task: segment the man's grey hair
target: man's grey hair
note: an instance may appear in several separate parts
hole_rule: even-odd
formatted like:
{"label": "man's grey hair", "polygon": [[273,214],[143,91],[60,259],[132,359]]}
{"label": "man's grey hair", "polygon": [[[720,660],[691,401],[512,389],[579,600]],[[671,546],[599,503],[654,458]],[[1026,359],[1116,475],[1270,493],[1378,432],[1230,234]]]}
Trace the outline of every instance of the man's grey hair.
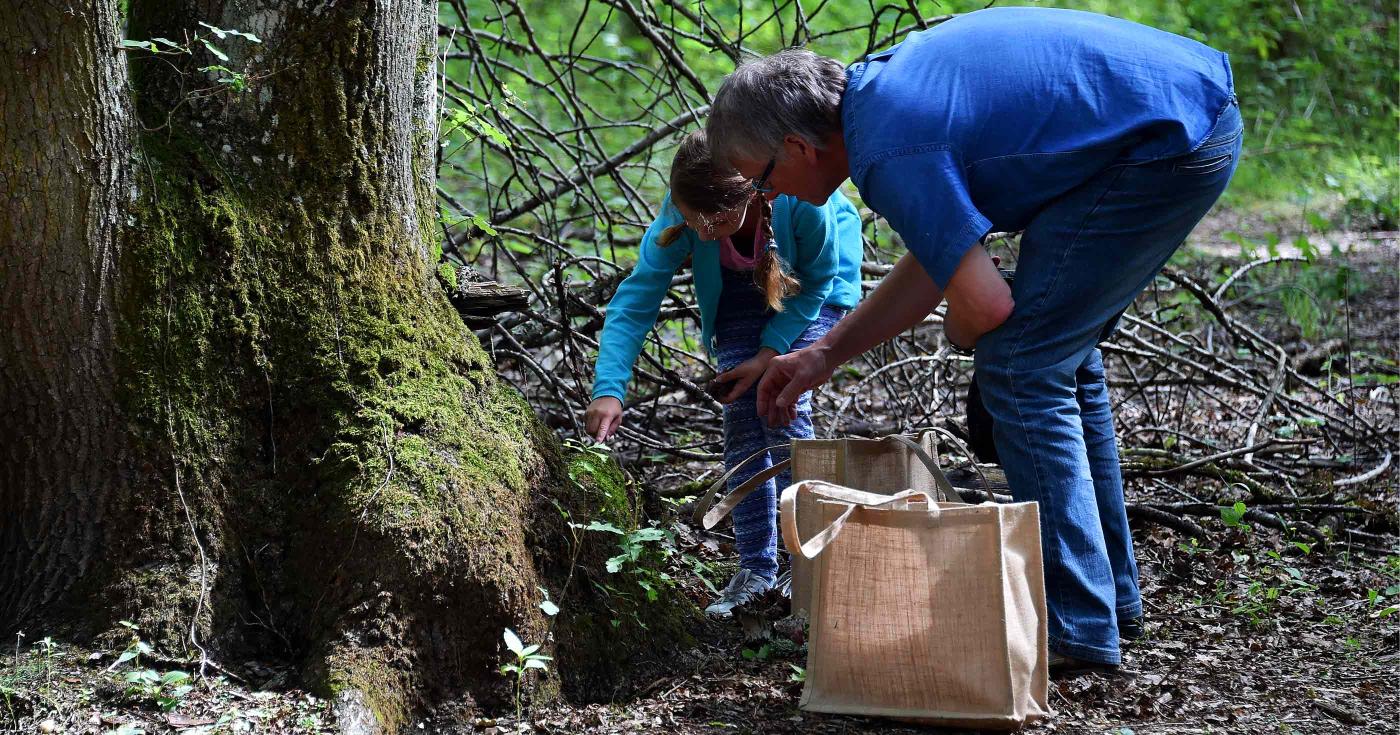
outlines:
{"label": "man's grey hair", "polygon": [[744,63],[725,79],[714,98],[707,125],[707,132],[713,155],[718,161],[731,161],[735,159],[764,160],[780,153],[785,136],[795,135],[817,148],[822,148],[827,137],[841,129],[840,106],[846,83],[845,67],[838,61],[804,49],[793,48]]}

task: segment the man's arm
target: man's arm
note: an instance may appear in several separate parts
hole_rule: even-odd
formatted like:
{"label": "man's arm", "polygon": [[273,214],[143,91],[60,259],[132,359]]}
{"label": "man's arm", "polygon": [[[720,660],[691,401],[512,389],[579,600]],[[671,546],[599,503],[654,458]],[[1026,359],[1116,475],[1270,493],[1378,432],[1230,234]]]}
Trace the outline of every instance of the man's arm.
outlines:
{"label": "man's arm", "polygon": [[[944,294],[913,255],[905,254],[869,297],[825,336],[807,348],[773,358],[758,388],[758,411],[772,426],[785,425],[795,417],[795,402],[801,394],[826,382],[838,366],[916,325],[936,307]],[[1009,316],[1012,306],[1010,293],[991,258],[980,245],[974,245],[963,258],[949,283],[950,320],[955,309],[960,310],[956,326],[945,320],[950,339],[966,338],[968,347],[982,334],[995,328]],[[951,299],[955,290],[960,293],[956,302]]]}
{"label": "man's arm", "polygon": [[980,337],[998,327],[1009,318],[1014,306],[1010,290],[1001,276],[994,261],[981,245],[975,245],[967,251],[950,280],[945,294],[948,304],[944,325],[945,335],[952,344],[966,349],[974,347]]}
{"label": "man's arm", "polygon": [[795,417],[795,402],[801,394],[826,382],[836,367],[919,323],[941,301],[942,293],[913,255],[905,254],[875,290],[851,314],[840,320],[830,332],[809,347],[773,358],[758,388],[758,412],[773,426],[785,425]]}

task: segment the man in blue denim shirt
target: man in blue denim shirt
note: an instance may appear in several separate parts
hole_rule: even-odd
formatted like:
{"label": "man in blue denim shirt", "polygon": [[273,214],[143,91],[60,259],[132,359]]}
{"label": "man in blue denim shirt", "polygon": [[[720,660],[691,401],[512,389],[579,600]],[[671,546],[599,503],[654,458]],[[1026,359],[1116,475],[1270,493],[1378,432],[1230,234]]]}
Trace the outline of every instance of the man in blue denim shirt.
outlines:
{"label": "man in blue denim shirt", "polygon": [[[962,15],[849,67],[803,50],[789,50],[742,66],[726,80],[714,99],[708,129],[716,154],[755,180],[755,186],[819,203],[850,177],[866,204],[890,223],[909,250],[875,292],[821,341],[773,361],[759,388],[759,411],[779,425],[789,418],[794,397],[827,381],[837,366],[920,322],[946,297],[945,334],[952,345],[975,350],[975,370],[1012,493],[1019,500],[1040,503],[1052,670],[1112,667],[1120,663],[1119,638],[1140,634],[1142,609],[1099,343],[1224,190],[1239,159],[1242,125],[1226,55],[1188,39],[1108,16],[1058,9],[1004,8]],[[1014,287],[1008,288],[979,240],[991,230],[1023,230]]]}

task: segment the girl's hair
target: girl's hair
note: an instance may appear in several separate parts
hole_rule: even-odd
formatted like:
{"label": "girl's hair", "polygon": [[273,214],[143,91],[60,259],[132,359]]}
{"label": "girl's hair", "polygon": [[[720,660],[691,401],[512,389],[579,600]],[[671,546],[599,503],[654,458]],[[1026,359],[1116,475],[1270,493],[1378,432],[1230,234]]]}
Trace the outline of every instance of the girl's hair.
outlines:
{"label": "girl's hair", "polygon": [[[673,201],[678,201],[704,215],[728,212],[747,206],[755,194],[749,180],[734,170],[726,168],[712,159],[704,130],[697,130],[687,135],[680,143],[673,159],[669,183]],[[756,259],[753,281],[764,294],[769,308],[780,313],[783,309],[782,299],[799,292],[801,283],[788,273],[777,251],[772,224],[772,204],[767,198],[760,196],[763,227],[755,236],[754,248]],[[661,232],[658,242],[663,247],[671,245],[688,227],[683,220]]]}

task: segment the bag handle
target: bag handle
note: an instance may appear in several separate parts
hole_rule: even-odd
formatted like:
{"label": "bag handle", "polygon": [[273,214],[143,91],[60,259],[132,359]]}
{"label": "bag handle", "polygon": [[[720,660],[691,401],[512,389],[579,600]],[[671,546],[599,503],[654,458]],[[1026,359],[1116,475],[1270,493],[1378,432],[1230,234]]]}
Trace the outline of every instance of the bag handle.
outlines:
{"label": "bag handle", "polygon": [[732,509],[762,483],[779,474],[791,464],[790,458],[775,464],[759,473],[734,489],[719,506],[711,510],[716,497],[732,476],[753,462],[766,456],[771,450],[789,448],[788,443],[766,447],[755,452],[724,473],[710,486],[705,494],[697,503],[691,521],[709,530]]}
{"label": "bag handle", "polygon": [[[780,499],[780,513],[784,545],[791,554],[810,560],[820,554],[840,533],[850,515],[858,508],[879,508],[905,501],[912,497],[923,496],[928,504],[928,514],[937,517],[941,512],[937,498],[925,490],[906,490],[876,502],[868,502],[869,494],[818,481],[806,481],[791,485],[784,489]],[[837,519],[805,542],[801,541],[796,521],[798,495],[813,494],[847,504],[847,508]]]}
{"label": "bag handle", "polygon": [[[959,502],[961,498],[933,457],[928,454],[920,444],[901,434],[891,434],[883,437],[883,440],[896,442],[905,446],[917,456],[930,472],[938,488],[949,501]],[[936,429],[930,429],[920,434],[920,438],[925,434],[937,431]]]}
{"label": "bag handle", "polygon": [[[979,477],[991,502],[996,503],[991,484],[987,477],[976,460],[976,456],[964,442],[948,430],[938,427],[929,427],[924,430],[924,433],[932,432],[947,439],[967,456],[972,467]],[[949,482],[947,488],[953,492],[949,499],[960,500],[961,497]],[[910,447],[920,454],[924,454],[922,447]],[[945,484],[949,481],[941,473],[934,476],[941,478]]]}

